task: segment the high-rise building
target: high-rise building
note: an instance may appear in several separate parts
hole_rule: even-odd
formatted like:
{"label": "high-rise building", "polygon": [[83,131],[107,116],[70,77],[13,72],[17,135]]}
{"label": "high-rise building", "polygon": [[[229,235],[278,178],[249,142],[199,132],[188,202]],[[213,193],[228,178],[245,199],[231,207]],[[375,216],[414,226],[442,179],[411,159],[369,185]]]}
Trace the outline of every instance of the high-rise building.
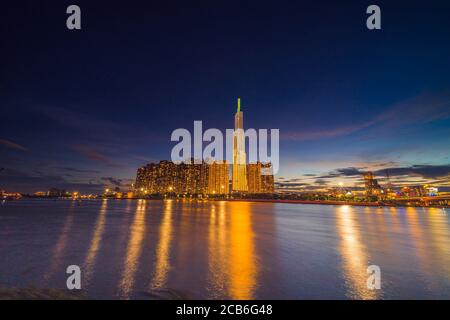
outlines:
{"label": "high-rise building", "polygon": [[185,163],[179,165],[182,173],[180,190],[182,193],[193,194],[203,194],[207,193],[208,183],[209,166],[205,162],[199,163],[195,163],[192,159],[190,164],[183,164]]}
{"label": "high-rise building", "polygon": [[274,178],[272,168],[272,163],[264,163],[258,162],[256,163],[251,163],[247,165],[247,171],[248,193],[274,193]]}
{"label": "high-rise building", "polygon": [[247,174],[248,192],[251,193],[260,193],[261,191],[261,164],[262,163],[259,162],[255,163],[249,163],[247,166]]}
{"label": "high-rise building", "polygon": [[197,165],[192,161],[189,163],[176,164],[170,161],[163,160],[158,163],[151,163],[137,170],[136,179],[134,190],[140,194],[164,194],[168,193],[183,194],[229,194],[229,165],[225,162],[217,162],[210,164],[203,162]]}
{"label": "high-rise building", "polygon": [[225,161],[216,161],[208,164],[208,183],[207,194],[229,194],[229,164]]}
{"label": "high-rise building", "polygon": [[245,136],[244,132],[243,121],[243,113],[241,110],[240,102],[240,98],[238,98],[238,102],[237,111],[235,115],[235,129],[233,139],[233,153],[232,176],[232,191],[241,192],[247,192],[248,190],[246,168]]}
{"label": "high-rise building", "polygon": [[275,188],[274,187],[274,182],[273,167],[271,163],[262,163],[261,166],[261,192],[264,193],[273,193]]}

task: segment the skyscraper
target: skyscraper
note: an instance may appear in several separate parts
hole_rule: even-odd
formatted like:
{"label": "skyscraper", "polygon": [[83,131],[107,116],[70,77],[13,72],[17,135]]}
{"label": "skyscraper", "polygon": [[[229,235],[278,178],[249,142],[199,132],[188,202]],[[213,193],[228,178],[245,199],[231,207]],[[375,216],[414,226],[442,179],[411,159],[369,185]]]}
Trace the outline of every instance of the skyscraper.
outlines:
{"label": "skyscraper", "polygon": [[232,176],[232,191],[241,192],[247,192],[248,190],[246,168],[245,136],[243,126],[243,112],[241,112],[240,103],[240,98],[238,98],[238,102],[237,111],[235,115],[235,130],[233,140],[233,153]]}

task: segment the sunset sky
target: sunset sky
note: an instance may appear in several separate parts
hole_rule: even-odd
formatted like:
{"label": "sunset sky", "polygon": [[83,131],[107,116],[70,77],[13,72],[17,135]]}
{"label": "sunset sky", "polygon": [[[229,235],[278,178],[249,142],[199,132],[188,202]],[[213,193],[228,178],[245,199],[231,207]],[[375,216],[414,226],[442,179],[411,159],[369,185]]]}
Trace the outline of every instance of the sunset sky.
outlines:
{"label": "sunset sky", "polygon": [[176,144],[170,141],[171,132],[179,127],[193,130],[193,120],[202,120],[205,128],[232,129],[237,97],[241,97],[245,128],[280,128],[280,171],[276,179],[285,188],[304,190],[328,188],[341,181],[348,187],[361,186],[362,171],[373,170],[382,183],[387,169],[395,185],[432,183],[450,191],[450,22],[447,18],[450,6],[447,1],[408,1],[406,5],[396,1],[376,1],[382,11],[382,30],[371,31],[366,28],[366,8],[374,1],[325,1],[253,2],[223,1],[167,2],[132,1],[119,4],[108,1],[76,1],[82,11],[82,31],[69,31],[66,27],[66,8],[72,1],[18,1],[2,5],[1,40],[0,107],[0,188],[8,191],[33,192],[55,187],[84,192],[99,192],[107,185],[127,188],[134,179],[137,168],[149,162],[170,159],[170,150]]}

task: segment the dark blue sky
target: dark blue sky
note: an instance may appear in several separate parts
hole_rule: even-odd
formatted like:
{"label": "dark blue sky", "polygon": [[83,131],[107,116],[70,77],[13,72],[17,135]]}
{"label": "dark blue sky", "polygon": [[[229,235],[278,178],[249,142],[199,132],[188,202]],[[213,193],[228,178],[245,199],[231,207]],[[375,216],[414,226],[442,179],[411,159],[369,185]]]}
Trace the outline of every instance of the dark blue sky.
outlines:
{"label": "dark blue sky", "polygon": [[[126,1],[20,1],[1,5],[0,143],[0,188],[13,191],[32,192],[53,186],[86,192],[101,190],[105,185],[125,187],[134,177],[136,168],[150,161],[170,158],[170,133],[177,128],[192,129],[194,120],[202,120],[205,128],[232,128],[236,97],[242,97],[246,128],[280,128],[281,139],[279,181],[296,188],[308,188],[334,184],[339,180],[350,186],[358,185],[361,170],[373,170],[383,177],[385,168],[389,168],[394,181],[399,184],[433,182],[441,186],[449,186],[450,160],[450,4],[446,1],[257,1]],[[66,27],[66,7],[71,4],[80,5],[82,12],[82,31],[69,31]],[[382,30],[370,31],[366,28],[366,7],[377,3],[382,9]]]}

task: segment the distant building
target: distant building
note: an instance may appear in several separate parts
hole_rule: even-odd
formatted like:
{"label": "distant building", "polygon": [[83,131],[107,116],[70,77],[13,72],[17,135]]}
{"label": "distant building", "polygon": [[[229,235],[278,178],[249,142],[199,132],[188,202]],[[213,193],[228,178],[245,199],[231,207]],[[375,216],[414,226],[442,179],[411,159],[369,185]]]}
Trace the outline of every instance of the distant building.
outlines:
{"label": "distant building", "polygon": [[427,196],[437,196],[439,195],[438,188],[430,185],[424,185],[424,186],[426,193]]}
{"label": "distant building", "polygon": [[381,188],[377,181],[374,177],[372,172],[366,172],[365,174],[364,172],[365,191],[366,196],[379,196],[381,193]]}
{"label": "distant building", "polygon": [[401,191],[402,196],[407,197],[426,197],[437,196],[438,194],[438,189],[435,187],[428,185],[419,185],[415,186],[411,186],[403,187]]}
{"label": "distant building", "polygon": [[50,197],[64,197],[66,195],[66,191],[65,190],[61,190],[56,188],[50,188],[47,193],[47,196]]}

